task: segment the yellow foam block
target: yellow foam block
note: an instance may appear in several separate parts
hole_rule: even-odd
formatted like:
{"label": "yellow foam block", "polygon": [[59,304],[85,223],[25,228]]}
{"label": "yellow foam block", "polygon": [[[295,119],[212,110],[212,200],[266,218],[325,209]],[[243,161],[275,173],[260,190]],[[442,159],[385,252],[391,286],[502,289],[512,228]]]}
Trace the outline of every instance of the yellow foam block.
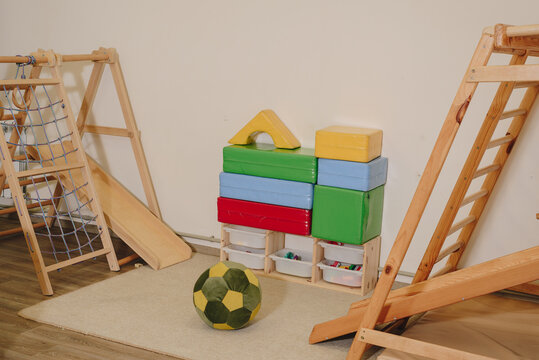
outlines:
{"label": "yellow foam block", "polygon": [[275,147],[279,148],[292,149],[300,147],[301,145],[299,141],[292,133],[275,113],[271,110],[262,110],[233,137],[228,142],[235,145],[243,145],[252,143],[256,134],[263,132],[268,133],[273,140]]}
{"label": "yellow foam block", "polygon": [[330,126],[316,132],[315,143],[315,157],[360,162],[368,162],[381,155],[382,141],[382,130],[347,126]]}

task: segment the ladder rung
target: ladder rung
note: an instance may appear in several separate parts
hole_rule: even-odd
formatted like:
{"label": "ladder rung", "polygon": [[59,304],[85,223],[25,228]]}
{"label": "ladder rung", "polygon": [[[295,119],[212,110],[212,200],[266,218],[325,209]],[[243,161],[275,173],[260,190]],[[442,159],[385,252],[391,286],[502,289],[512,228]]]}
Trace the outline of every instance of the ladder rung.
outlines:
{"label": "ladder rung", "polygon": [[478,66],[471,69],[467,79],[468,82],[516,82],[535,81],[539,81],[539,64],[526,64],[522,65],[500,65]]}
{"label": "ladder rung", "polygon": [[500,165],[498,164],[492,164],[488,166],[487,166],[476,171],[474,175],[473,174],[473,178],[476,178],[484,175],[497,170],[500,169]]}
{"label": "ladder rung", "polygon": [[4,80],[0,80],[0,91],[16,89],[17,87],[20,89],[25,89],[32,86],[47,85],[55,85],[61,82],[57,79],[54,78],[50,79],[20,79]]}
{"label": "ladder rung", "polygon": [[44,267],[46,271],[49,272],[59,269],[63,267],[81,262],[101,255],[107,254],[111,252],[111,250],[109,249],[104,248],[104,249],[97,250],[77,257]]}
{"label": "ladder rung", "polygon": [[450,229],[448,233],[448,236],[459,230],[464,227],[471,223],[472,223],[476,220],[475,216],[469,216],[454,224]]}
{"label": "ladder rung", "polygon": [[489,190],[483,189],[463,199],[461,206],[462,207],[474,201],[487,195]]}
{"label": "ladder rung", "polygon": [[502,113],[500,120],[511,118],[518,116],[524,115],[528,112],[524,109],[516,109],[514,110],[513,110]]}
{"label": "ladder rung", "polygon": [[488,149],[505,144],[511,142],[514,138],[514,137],[510,135],[506,135],[506,136],[493,140],[492,141],[488,143],[487,148]]}
{"label": "ladder rung", "polygon": [[435,263],[437,263],[447,256],[457,251],[462,247],[463,243],[464,242],[458,241],[457,242],[443,250],[440,253],[435,261]]}
{"label": "ladder rung", "polygon": [[[10,235],[16,234],[24,231],[22,227],[18,227],[16,228],[10,229],[8,230],[0,231],[0,237]],[[43,227],[47,226],[47,224],[43,222],[44,223],[40,223],[32,224],[32,225],[34,229]]]}
{"label": "ladder rung", "polygon": [[451,270],[452,268],[452,266],[448,264],[445,265],[445,266],[429,277],[432,278],[437,277],[445,274]]}
{"label": "ladder rung", "polygon": [[[26,186],[26,185],[42,183],[46,181],[56,181],[56,177],[52,176],[44,176],[46,177],[37,178],[26,180],[19,181],[19,186]],[[9,188],[9,184],[5,184],[3,188],[5,189]]]}
{"label": "ladder rung", "polygon": [[[47,201],[31,203],[32,204],[27,204],[26,207],[28,209],[36,208],[36,207],[52,205],[52,201],[51,200],[47,200]],[[16,207],[11,207],[9,208],[8,208],[0,210],[0,215],[1,215],[18,212]]]}
{"label": "ladder rung", "polygon": [[31,176],[41,175],[49,173],[52,173],[64,171],[76,169],[84,167],[84,164],[80,163],[78,163],[71,165],[62,165],[52,166],[24,171],[16,173],[17,178],[21,178]]}
{"label": "ladder rung", "polygon": [[517,82],[514,87],[515,88],[527,88],[532,87],[539,86],[539,82]]}

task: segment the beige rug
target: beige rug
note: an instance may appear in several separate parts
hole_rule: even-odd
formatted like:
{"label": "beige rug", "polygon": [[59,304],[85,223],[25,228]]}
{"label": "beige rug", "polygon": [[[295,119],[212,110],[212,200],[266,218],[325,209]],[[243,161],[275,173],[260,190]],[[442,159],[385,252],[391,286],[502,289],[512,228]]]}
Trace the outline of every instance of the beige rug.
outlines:
{"label": "beige rug", "polygon": [[211,329],[200,320],[192,303],[192,289],[197,278],[207,268],[217,262],[217,257],[196,254],[193,259],[159,271],[155,271],[146,266],[67,294],[42,302],[18,313],[25,318],[165,354],[192,360],[232,359],[236,360],[267,359],[306,359],[315,360],[344,359],[353,339],[343,339],[315,345],[308,345],[308,337],[314,324],[341,316],[347,312],[349,305],[360,298],[354,295],[271,279],[260,277],[263,295],[261,309],[254,321],[247,327],[236,331],[222,331]]}

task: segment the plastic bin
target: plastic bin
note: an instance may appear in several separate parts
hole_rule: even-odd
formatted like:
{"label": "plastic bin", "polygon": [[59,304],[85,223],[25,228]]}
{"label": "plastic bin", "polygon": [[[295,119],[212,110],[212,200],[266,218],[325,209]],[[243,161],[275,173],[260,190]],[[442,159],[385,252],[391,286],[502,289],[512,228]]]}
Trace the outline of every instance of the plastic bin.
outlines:
{"label": "plastic bin", "polygon": [[266,230],[262,229],[236,225],[227,225],[225,229],[230,235],[230,242],[236,245],[243,246],[260,249],[265,249],[265,238]]}
{"label": "plastic bin", "polygon": [[[312,277],[312,253],[306,251],[293,249],[284,248],[271,255],[270,254],[270,258],[275,261],[276,267],[276,271],[281,273],[288,274],[300,277]],[[297,255],[301,257],[301,260],[296,260],[288,259],[284,257],[290,251]]]}
{"label": "plastic bin", "polygon": [[[333,262],[330,260],[324,260],[316,265],[322,270],[323,274],[323,280],[333,283],[344,285],[351,287],[361,287],[362,281],[363,269],[358,271],[345,269],[329,266],[329,264]],[[343,265],[349,265],[348,263]]]}
{"label": "plastic bin", "polygon": [[254,269],[264,269],[264,249],[258,249],[242,246],[234,245],[230,245],[222,249],[228,254],[229,261],[237,262],[242,264],[249,268]]}
{"label": "plastic bin", "polygon": [[363,257],[364,251],[363,246],[347,244],[339,245],[332,244],[322,241],[318,244],[324,248],[324,257],[329,260],[337,261],[352,264],[363,264]]}

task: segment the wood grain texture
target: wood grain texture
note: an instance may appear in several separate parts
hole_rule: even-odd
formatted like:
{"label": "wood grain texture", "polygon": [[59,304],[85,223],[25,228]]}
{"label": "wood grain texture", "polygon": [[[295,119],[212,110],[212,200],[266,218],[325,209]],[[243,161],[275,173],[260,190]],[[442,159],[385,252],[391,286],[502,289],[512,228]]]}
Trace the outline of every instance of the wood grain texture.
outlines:
{"label": "wood grain texture", "polygon": [[[175,358],[81,334],[27,320],[16,315],[18,311],[49,298],[41,295],[31,260],[22,236],[19,235],[1,239],[0,244],[0,311],[0,359],[78,359],[82,360],[93,359],[99,360],[112,359],[167,360]],[[95,259],[49,274],[55,283],[55,297],[91,284],[117,275],[118,273],[110,272],[105,257]],[[5,217],[0,217],[0,230],[15,226],[19,222]],[[116,238],[114,243],[120,255],[129,254],[129,249]],[[133,265],[122,267],[120,274],[132,269]]]}

